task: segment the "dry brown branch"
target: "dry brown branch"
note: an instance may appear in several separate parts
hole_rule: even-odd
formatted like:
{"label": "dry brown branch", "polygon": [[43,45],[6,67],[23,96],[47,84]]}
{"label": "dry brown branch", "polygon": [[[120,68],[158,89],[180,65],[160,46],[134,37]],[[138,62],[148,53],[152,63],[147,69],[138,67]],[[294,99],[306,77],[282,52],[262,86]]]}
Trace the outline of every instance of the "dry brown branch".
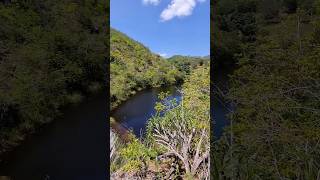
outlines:
{"label": "dry brown branch", "polygon": [[156,143],[168,150],[164,155],[161,155],[162,158],[168,156],[173,155],[180,159],[184,166],[186,173],[195,177],[196,173],[204,175],[209,173],[202,172],[198,173],[199,169],[205,167],[206,167],[203,171],[207,171],[208,166],[209,150],[209,140],[208,133],[207,129],[197,130],[193,127],[190,131],[186,127],[186,123],[183,119],[180,123],[174,123],[175,128],[171,129],[172,128],[166,128],[161,125],[156,124],[154,131],[154,135]]}

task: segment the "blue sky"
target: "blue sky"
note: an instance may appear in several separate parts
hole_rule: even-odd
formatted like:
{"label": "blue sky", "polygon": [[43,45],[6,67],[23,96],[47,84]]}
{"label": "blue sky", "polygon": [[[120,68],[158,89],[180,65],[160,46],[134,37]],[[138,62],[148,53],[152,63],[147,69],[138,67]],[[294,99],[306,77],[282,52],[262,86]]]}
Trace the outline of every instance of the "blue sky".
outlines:
{"label": "blue sky", "polygon": [[209,55],[210,49],[210,0],[111,0],[110,5],[111,19],[111,27],[112,27],[126,34],[130,37],[140,42],[149,48],[152,52],[160,54],[167,57],[174,55],[181,55],[202,56]]}

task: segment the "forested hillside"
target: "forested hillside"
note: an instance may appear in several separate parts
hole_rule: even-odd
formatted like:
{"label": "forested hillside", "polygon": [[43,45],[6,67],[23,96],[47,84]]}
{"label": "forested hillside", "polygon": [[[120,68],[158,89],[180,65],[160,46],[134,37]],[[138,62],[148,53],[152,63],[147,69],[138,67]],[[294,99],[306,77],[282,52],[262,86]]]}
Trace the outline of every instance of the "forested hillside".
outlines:
{"label": "forested hillside", "polygon": [[110,44],[111,48],[110,61],[111,61],[110,70],[111,107],[114,108],[121,102],[125,100],[137,91],[150,87],[155,87],[168,85],[177,83],[178,81],[182,80],[182,72],[178,70],[174,64],[167,61],[158,55],[153,53],[146,47],[140,43],[130,38],[124,34],[114,29],[111,29],[111,40]]}
{"label": "forested hillside", "polygon": [[215,63],[218,67],[236,65],[236,69],[231,78],[231,87],[227,96],[236,109],[230,115],[231,125],[225,132],[225,137],[216,142],[212,151],[214,169],[210,172],[214,178],[247,179],[319,179],[320,159],[320,149],[319,145],[320,137],[320,58],[320,0],[264,0],[260,1],[252,0],[226,0],[216,2],[216,13],[211,17],[216,26],[212,32],[216,40],[213,53]]}
{"label": "forested hillside", "polygon": [[107,27],[106,14],[108,6],[106,1],[67,1],[49,0],[13,1],[0,1],[0,153],[11,147],[23,138],[25,134],[34,130],[39,125],[57,118],[61,111],[61,107],[69,103],[80,101],[83,97],[102,88],[105,84],[107,41]]}

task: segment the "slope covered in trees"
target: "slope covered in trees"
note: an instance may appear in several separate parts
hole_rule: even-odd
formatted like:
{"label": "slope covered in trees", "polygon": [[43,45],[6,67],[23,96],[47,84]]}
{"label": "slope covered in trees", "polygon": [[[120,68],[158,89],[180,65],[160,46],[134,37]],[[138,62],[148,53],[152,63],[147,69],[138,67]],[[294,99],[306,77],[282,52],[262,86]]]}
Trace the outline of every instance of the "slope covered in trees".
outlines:
{"label": "slope covered in trees", "polygon": [[234,112],[230,113],[231,126],[225,132],[226,136],[216,143],[212,151],[214,170],[210,173],[216,178],[249,179],[319,179],[320,150],[319,146],[320,136],[319,118],[320,114],[319,92],[320,76],[320,60],[319,37],[320,0],[286,0],[282,1],[268,0],[257,1],[253,0],[229,0],[227,1],[219,1],[217,5],[217,14],[212,18],[216,20],[216,30],[213,35],[222,41],[216,43],[214,49],[217,64],[236,64],[237,68],[231,78],[231,87],[227,97],[235,106]]}
{"label": "slope covered in trees", "polygon": [[106,45],[108,41],[106,36],[107,26],[105,19],[108,6],[106,1],[91,1],[87,0],[77,1],[39,0],[41,1],[30,0],[32,1],[0,1],[0,8],[0,128],[0,153],[15,144],[28,132],[33,131],[38,125],[51,121],[59,115],[61,107],[71,102],[77,102],[85,95],[102,88],[105,84]]}
{"label": "slope covered in trees", "polygon": [[111,29],[111,37],[110,48],[111,52],[110,57],[110,74],[111,104],[112,108],[116,107],[121,102],[127,99],[131,95],[140,90],[145,88],[152,87],[163,86],[177,83],[180,80],[182,80],[182,72],[178,70],[174,64],[167,61],[162,58],[158,55],[153,53],[146,47],[140,43],[130,38],[124,34],[114,29]]}

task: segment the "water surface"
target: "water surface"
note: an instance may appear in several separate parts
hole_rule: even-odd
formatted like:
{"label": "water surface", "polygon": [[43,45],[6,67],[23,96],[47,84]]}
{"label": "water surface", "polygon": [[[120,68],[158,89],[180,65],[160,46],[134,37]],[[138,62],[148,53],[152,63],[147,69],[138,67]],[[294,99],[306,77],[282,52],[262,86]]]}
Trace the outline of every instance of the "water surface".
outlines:
{"label": "water surface", "polygon": [[131,129],[137,137],[141,137],[143,134],[146,126],[149,119],[157,113],[154,108],[157,102],[159,101],[158,96],[160,92],[169,92],[169,99],[175,98],[179,102],[181,99],[181,94],[179,91],[180,87],[172,86],[171,87],[167,87],[147,89],[139,92],[130,98],[122,104],[116,109],[112,112],[111,116],[114,117],[118,124],[127,129]]}
{"label": "water surface", "polygon": [[226,101],[225,97],[222,97],[228,92],[229,88],[229,75],[233,73],[233,68],[216,68],[213,74],[213,87],[211,87],[212,91],[218,92],[220,93],[213,93],[213,100],[211,105],[211,109],[213,116],[213,132],[215,139],[219,139],[223,134],[225,127],[227,127],[230,123],[227,116],[230,112],[232,108],[230,104]]}
{"label": "water surface", "polygon": [[64,115],[60,118],[46,125],[37,133],[30,136],[19,146],[5,156],[5,162],[0,164],[0,175],[8,175],[12,176],[14,180],[32,180],[43,179],[58,180],[62,179],[75,180],[105,180],[107,176],[107,137],[107,119],[106,110],[107,98],[105,93],[94,96],[86,100],[80,104],[66,109]]}

